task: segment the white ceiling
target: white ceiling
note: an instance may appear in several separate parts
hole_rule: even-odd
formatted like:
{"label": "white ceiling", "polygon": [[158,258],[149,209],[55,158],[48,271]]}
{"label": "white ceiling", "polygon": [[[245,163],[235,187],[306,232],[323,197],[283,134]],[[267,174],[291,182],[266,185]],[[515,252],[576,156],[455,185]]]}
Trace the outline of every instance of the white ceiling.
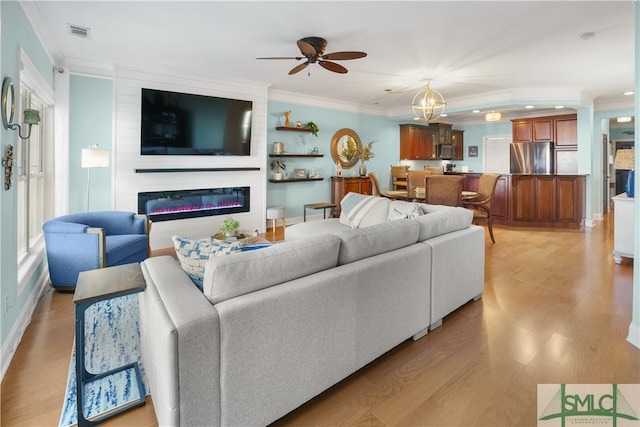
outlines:
{"label": "white ceiling", "polygon": [[[409,114],[412,97],[427,81],[446,98],[449,122],[470,119],[469,107],[481,107],[483,112],[497,106],[508,116],[522,116],[524,103],[535,102],[537,108],[549,108],[561,101],[569,106],[595,102],[595,106],[633,100],[621,94],[634,88],[634,34],[633,1],[603,1],[301,1],[289,2],[203,1],[39,1],[22,3],[29,18],[59,66],[88,63],[109,69],[116,65],[168,72],[178,72],[193,77],[242,80],[268,83],[273,90],[299,93],[353,103],[368,109],[381,109],[390,115]],[[367,58],[337,62],[349,69],[347,74],[332,73],[315,64],[292,77],[286,73],[300,62],[293,60],[255,60],[267,56],[301,56],[295,42],[305,36],[319,36],[328,40],[326,53],[352,50],[368,52]],[[67,23],[90,28],[90,38],[83,39],[69,34]],[[588,31],[596,34],[587,41],[579,36]],[[387,87],[399,93],[387,94]]]}

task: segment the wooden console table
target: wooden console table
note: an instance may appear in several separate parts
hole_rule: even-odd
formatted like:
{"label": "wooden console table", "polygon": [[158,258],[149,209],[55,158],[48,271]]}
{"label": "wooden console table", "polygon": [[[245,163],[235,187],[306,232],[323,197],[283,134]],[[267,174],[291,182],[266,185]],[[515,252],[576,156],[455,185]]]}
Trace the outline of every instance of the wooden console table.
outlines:
{"label": "wooden console table", "polygon": [[362,177],[343,177],[331,176],[331,203],[336,205],[332,210],[332,217],[336,218],[340,216],[341,209],[340,202],[347,193],[352,192],[368,195],[372,195],[372,184],[371,180],[368,176]]}
{"label": "wooden console table", "polygon": [[[137,362],[125,365],[100,374],[93,374],[88,372],[85,367],[85,312],[88,307],[97,302],[117,297],[133,294],[143,291],[145,287],[145,282],[138,262],[129,264],[86,271],[81,272],[78,278],[74,296],[76,324],[76,383],[78,426],[80,427],[96,425],[113,416],[132,408],[144,405],[146,397],[139,367]],[[126,370],[133,370],[139,393],[139,398],[89,420],[84,417],[83,406],[85,384]]]}

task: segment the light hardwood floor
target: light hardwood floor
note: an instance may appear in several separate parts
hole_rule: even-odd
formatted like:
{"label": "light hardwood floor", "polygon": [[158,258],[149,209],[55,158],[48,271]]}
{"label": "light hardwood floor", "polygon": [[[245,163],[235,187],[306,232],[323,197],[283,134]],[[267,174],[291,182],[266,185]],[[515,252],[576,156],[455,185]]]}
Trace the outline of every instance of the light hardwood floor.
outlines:
{"label": "light hardwood floor", "polygon": [[[313,425],[318,426],[360,425],[383,426],[535,426],[537,383],[640,383],[640,350],[626,341],[631,315],[632,293],[632,261],[626,258],[619,266],[612,261],[612,217],[594,227],[581,230],[526,230],[495,227],[496,244],[487,243],[485,288],[482,300],[468,304],[444,319],[443,325],[417,342],[407,341],[277,422],[277,426]],[[2,426],[56,426],[60,416],[74,331],[72,295],[50,291],[43,296],[2,384]],[[151,401],[148,397],[147,406],[122,414],[104,425],[156,425]],[[275,239],[281,239],[282,232],[279,228]],[[451,274],[455,275],[456,267],[451,265]],[[273,240],[273,235],[267,231],[266,237]]]}

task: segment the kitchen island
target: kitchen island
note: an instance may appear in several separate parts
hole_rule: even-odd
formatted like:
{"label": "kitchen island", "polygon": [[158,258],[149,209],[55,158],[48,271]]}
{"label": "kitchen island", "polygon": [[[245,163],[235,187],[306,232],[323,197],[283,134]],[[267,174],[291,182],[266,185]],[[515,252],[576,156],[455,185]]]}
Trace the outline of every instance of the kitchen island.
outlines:
{"label": "kitchen island", "polygon": [[[501,175],[497,183],[493,208],[493,219],[495,224],[514,226],[564,228],[580,228],[584,226],[585,216],[585,197],[586,175],[572,174],[525,175]],[[480,173],[446,172],[448,174],[465,175],[464,190],[469,191],[477,191]]]}

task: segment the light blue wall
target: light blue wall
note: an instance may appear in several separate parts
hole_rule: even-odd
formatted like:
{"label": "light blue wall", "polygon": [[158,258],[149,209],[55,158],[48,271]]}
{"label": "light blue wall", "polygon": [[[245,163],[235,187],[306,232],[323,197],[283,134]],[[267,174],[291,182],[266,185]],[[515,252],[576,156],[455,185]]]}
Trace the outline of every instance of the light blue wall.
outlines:
{"label": "light blue wall", "polygon": [[[484,138],[488,136],[508,135],[511,136],[512,132],[512,126],[511,121],[503,120],[501,122],[462,126],[458,127],[454,126],[454,128],[464,130],[464,161],[454,161],[458,170],[462,166],[468,166],[470,171],[480,172],[484,172]],[[468,146],[478,146],[478,158],[470,158],[468,155]]]}
{"label": "light blue wall", "polygon": [[[4,316],[4,310],[0,310],[2,346],[15,323],[21,310],[35,287],[35,280],[42,270],[42,265],[35,268],[29,281],[21,294],[17,296],[17,246],[16,231],[17,227],[16,214],[16,187],[14,186],[8,191],[4,190],[4,176],[0,194],[0,300],[4,309],[5,297],[13,307]],[[53,65],[43,47],[31,27],[18,2],[8,1],[1,1],[0,6],[1,32],[0,66],[2,78],[11,77],[14,81],[17,93],[17,84],[19,80],[18,68],[19,48],[23,49],[35,65],[46,81],[53,87]],[[18,145],[17,131],[6,130],[2,126],[0,133],[2,158],[4,157],[8,145]],[[13,174],[15,180],[15,168]]]}
{"label": "light blue wall", "polygon": [[[314,169],[321,176],[326,178],[322,181],[316,181],[285,183],[267,183],[267,205],[285,206],[287,217],[302,217],[304,204],[331,200],[330,177],[335,175],[336,167],[332,160],[330,149],[333,136],[338,129],[349,128],[357,133],[363,144],[372,140],[376,141],[373,146],[375,157],[367,162],[367,171],[377,173],[382,187],[388,187],[390,164],[399,164],[399,125],[385,117],[282,102],[270,101],[267,105],[268,112],[267,131],[267,152],[273,153],[273,142],[285,142],[285,151],[293,153],[308,152],[314,147],[318,147],[319,152],[325,156],[321,158],[286,158],[287,172],[291,173],[295,168]],[[320,130],[317,137],[310,134],[285,131],[277,131],[275,127],[284,125],[284,111],[291,111],[291,126],[295,125],[296,121],[304,123],[311,121],[317,124]],[[358,166],[343,171],[346,177],[358,173]],[[269,165],[271,158],[267,158],[267,169],[271,177]],[[304,146],[300,141],[301,135],[305,141]]]}
{"label": "light blue wall", "polygon": [[[610,128],[609,139],[610,141],[621,140],[635,140],[634,123],[627,123],[629,124],[620,127]],[[633,115],[633,110],[629,109],[626,113],[620,113],[614,117]],[[612,116],[609,113],[608,116]]]}
{"label": "light blue wall", "polygon": [[83,212],[87,210],[87,189],[88,169],[81,169],[81,150],[97,143],[99,149],[108,150],[110,154],[110,168],[95,168],[90,170],[90,211],[107,210],[111,209],[111,170],[113,166],[112,145],[113,123],[113,80],[73,75],[70,77],[69,146],[69,180],[70,184],[69,193],[69,212]]}

